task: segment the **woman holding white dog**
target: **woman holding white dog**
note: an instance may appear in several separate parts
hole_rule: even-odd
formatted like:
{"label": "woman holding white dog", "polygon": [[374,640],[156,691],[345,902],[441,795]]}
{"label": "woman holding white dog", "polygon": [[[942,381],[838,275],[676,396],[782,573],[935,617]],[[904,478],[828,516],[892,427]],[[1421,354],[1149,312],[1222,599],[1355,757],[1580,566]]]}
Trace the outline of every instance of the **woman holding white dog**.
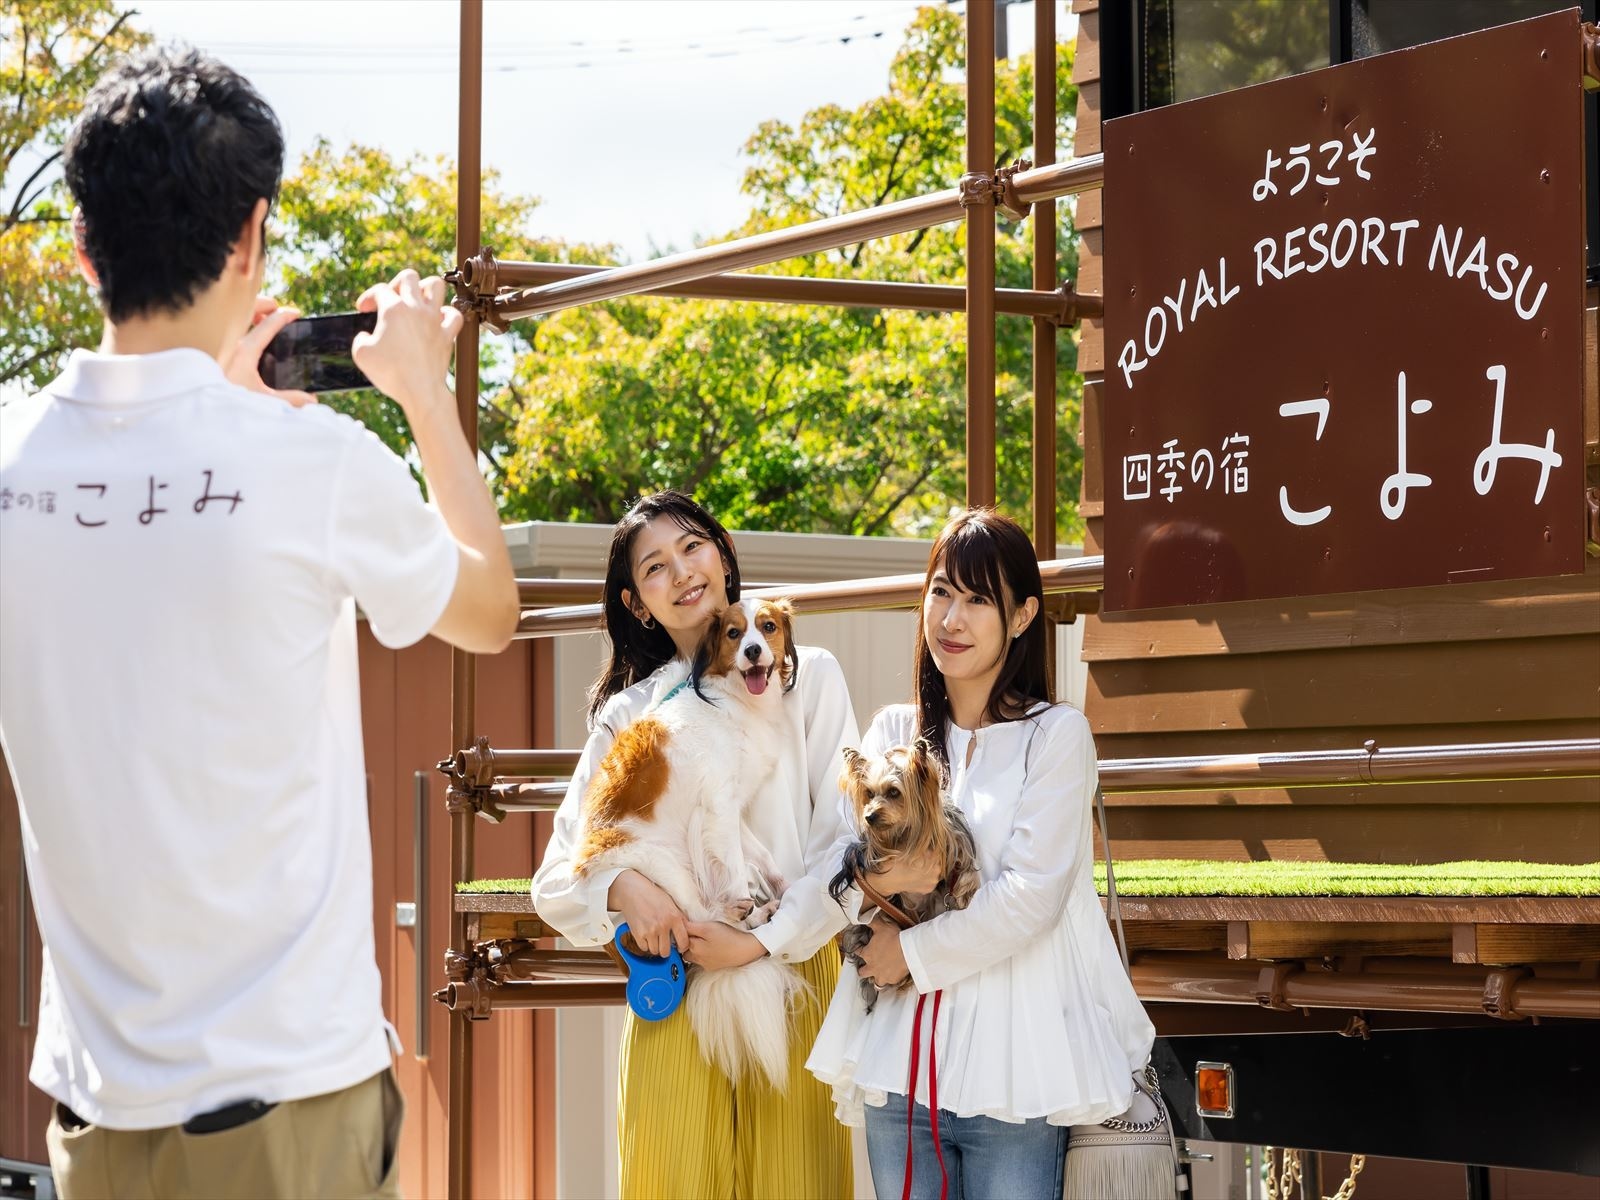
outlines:
{"label": "woman holding white dog", "polygon": [[[938,1197],[947,1172],[949,1200],[998,1196],[1060,1200],[1069,1126],[1096,1123],[1129,1109],[1133,1075],[1147,1060],[1155,1034],[1125,974],[1094,889],[1091,831],[1097,760],[1087,721],[1077,709],[1052,702],[1047,672],[1041,575],[1028,536],[1010,519],[981,508],[958,515],[941,532],[930,557],[915,651],[916,703],[885,708],[873,721],[862,750],[870,756],[923,738],[946,768],[949,798],[962,808],[976,843],[982,883],[968,905],[904,931],[878,916],[858,974],[882,988],[869,1014],[853,979],[840,984],[807,1067],[832,1087],[840,1121],[865,1128],[875,1190],[880,1200],[901,1197],[909,1162],[912,1197]],[[929,892],[940,877],[936,864],[906,861],[871,881],[880,895]],[[852,921],[861,916],[861,891],[851,888],[842,901]],[[930,1094],[937,1095],[937,1143],[931,1128]]]}
{"label": "woman holding white dog", "polygon": [[654,1023],[627,1013],[621,1049],[618,1120],[622,1197],[840,1197],[852,1192],[849,1134],[836,1123],[827,1088],[802,1068],[839,974],[839,953],[833,941],[845,918],[824,888],[839,839],[851,836],[836,791],[844,747],[857,745],[858,730],[841,668],[826,650],[801,646],[794,687],[783,699],[787,736],[775,775],[750,814],[750,826],[767,846],[789,886],[770,920],[751,932],[718,922],[690,922],[665,891],[636,870],[573,872],[573,853],[582,833],[582,800],[598,765],[621,730],[668,698],[715,614],[739,597],[739,565],[730,537],[711,514],[683,493],[667,491],[642,498],[615,527],[606,573],[603,606],[612,655],[590,692],[590,737],[560,809],[532,889],[536,910],[575,945],[609,944],[624,921],[642,951],[662,958],[675,944],[687,960],[707,971],[741,966],[767,954],[792,965],[811,987],[791,1013],[789,1086],[779,1091],[753,1071],[734,1082],[704,1059],[683,1008]]}

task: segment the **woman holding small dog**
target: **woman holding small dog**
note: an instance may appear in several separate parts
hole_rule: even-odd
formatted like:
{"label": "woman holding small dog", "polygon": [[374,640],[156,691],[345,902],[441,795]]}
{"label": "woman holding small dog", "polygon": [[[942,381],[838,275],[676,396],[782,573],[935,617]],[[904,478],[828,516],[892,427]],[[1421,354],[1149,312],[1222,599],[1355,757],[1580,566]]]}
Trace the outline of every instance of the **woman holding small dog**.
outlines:
{"label": "woman holding small dog", "polygon": [[[880,989],[870,1011],[850,978],[838,987],[807,1067],[832,1086],[840,1121],[865,1127],[874,1187],[881,1200],[901,1197],[909,1157],[913,1197],[937,1197],[946,1171],[950,1198],[1004,1196],[1023,1200],[1061,1197],[1068,1128],[1119,1115],[1129,1108],[1133,1075],[1147,1060],[1155,1033],[1125,975],[1095,892],[1090,831],[1097,761],[1086,718],[1067,704],[1053,704],[1048,683],[1040,572],[1029,538],[1016,523],[989,510],[971,510],[952,519],[935,542],[925,583],[915,656],[916,702],[880,711],[861,748],[867,759],[921,741],[936,756],[975,842],[981,883],[967,904],[904,930],[877,915],[857,973]],[[927,893],[942,879],[942,864],[908,854],[868,881],[877,896]],[[865,920],[861,889],[851,887],[840,900],[851,920]],[[932,1129],[930,1093],[937,1096],[937,1144]]]}
{"label": "woman holding small dog", "polygon": [[590,735],[532,886],[536,909],[544,920],[577,945],[609,944],[624,921],[643,952],[662,957],[674,946],[703,971],[740,967],[766,954],[791,965],[810,987],[790,1013],[788,1086],[780,1090],[750,1071],[733,1081],[705,1060],[684,1009],[649,1023],[628,1012],[621,1046],[619,1106],[620,1192],[623,1197],[839,1197],[852,1193],[849,1134],[835,1121],[828,1089],[802,1068],[841,968],[833,937],[846,922],[824,887],[840,839],[850,838],[836,789],[844,749],[858,742],[858,730],[841,668],[828,651],[801,645],[791,691],[784,696],[784,740],[776,772],[748,815],[751,828],[769,850],[787,884],[774,914],[754,931],[719,922],[691,922],[662,888],[637,870],[574,870],[574,856],[583,834],[582,801],[599,764],[622,730],[662,703],[702,703],[692,694],[673,698],[685,667],[717,613],[739,597],[739,565],[730,537],[712,515],[687,495],[667,490],[641,499],[614,529],[602,603],[612,655],[590,692]]}

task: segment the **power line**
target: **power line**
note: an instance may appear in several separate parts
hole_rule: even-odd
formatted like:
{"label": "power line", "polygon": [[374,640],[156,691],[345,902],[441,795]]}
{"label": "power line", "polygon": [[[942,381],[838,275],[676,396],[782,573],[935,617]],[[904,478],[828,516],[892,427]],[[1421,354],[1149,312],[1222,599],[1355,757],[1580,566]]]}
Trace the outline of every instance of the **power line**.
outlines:
{"label": "power line", "polygon": [[[595,40],[571,38],[537,42],[501,42],[485,45],[484,59],[566,63],[575,57],[593,60],[613,57],[630,61],[659,61],[658,54],[698,58],[717,54],[878,39],[916,12],[916,4],[894,9],[854,16],[847,21],[784,27],[752,26],[705,36]],[[434,59],[453,62],[458,52],[453,44],[390,44],[285,43],[257,41],[209,42],[208,50],[224,57],[273,58],[332,58],[344,62],[365,60]]]}
{"label": "power line", "polygon": [[[781,43],[722,48],[701,48],[681,53],[624,53],[607,55],[579,54],[555,56],[529,61],[485,61],[485,75],[578,70],[596,67],[637,66],[713,60],[832,46],[846,47],[880,40],[891,31],[879,29],[800,40],[789,39]],[[381,64],[346,66],[323,61],[301,65],[252,65],[249,57],[224,53],[218,46],[213,51],[251,75],[314,75],[362,76],[406,74],[411,75],[452,75],[458,69],[452,59],[397,61],[391,56]]]}

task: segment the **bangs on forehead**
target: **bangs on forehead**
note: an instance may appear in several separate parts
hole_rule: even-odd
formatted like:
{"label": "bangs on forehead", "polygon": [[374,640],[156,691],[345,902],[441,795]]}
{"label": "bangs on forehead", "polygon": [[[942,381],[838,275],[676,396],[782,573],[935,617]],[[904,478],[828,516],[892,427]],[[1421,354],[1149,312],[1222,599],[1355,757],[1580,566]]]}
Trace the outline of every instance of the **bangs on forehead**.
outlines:
{"label": "bangs on forehead", "polygon": [[981,525],[974,522],[965,525],[954,532],[944,546],[940,565],[951,582],[964,592],[981,596],[998,605],[1004,606],[1001,566],[992,542]]}
{"label": "bangs on forehead", "polygon": [[689,515],[675,510],[669,510],[663,514],[670,517],[680,530],[694,535],[708,541],[717,541],[712,535],[693,521]]}
{"label": "bangs on forehead", "polygon": [[675,509],[668,509],[652,514],[638,514],[639,520],[628,533],[628,557],[632,567],[637,567],[640,557],[636,550],[638,536],[652,521],[664,517],[668,519],[684,533],[691,534],[706,541],[717,542],[714,537],[695,523],[690,516]]}

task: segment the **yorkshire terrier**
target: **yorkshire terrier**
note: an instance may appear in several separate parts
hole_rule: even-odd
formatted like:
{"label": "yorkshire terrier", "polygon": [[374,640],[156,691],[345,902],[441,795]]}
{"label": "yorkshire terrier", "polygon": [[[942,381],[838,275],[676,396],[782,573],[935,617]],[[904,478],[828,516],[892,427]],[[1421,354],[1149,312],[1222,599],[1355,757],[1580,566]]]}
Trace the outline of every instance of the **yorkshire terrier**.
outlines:
{"label": "yorkshire terrier", "polygon": [[[884,867],[891,859],[908,854],[931,853],[945,868],[935,891],[921,895],[902,893],[888,898],[916,924],[943,912],[966,907],[980,884],[973,837],[962,811],[942,795],[940,764],[929,746],[920,739],[912,746],[895,746],[880,757],[868,757],[846,748],[840,785],[852,802],[861,838],[845,851],[841,870],[830,882],[829,891],[836,901],[861,878]],[[873,935],[869,926],[855,924],[838,935],[845,958],[860,966],[860,952]],[[874,1008],[879,988],[863,978],[859,987],[868,1012]],[[910,985],[908,979],[895,986],[900,991]]]}

